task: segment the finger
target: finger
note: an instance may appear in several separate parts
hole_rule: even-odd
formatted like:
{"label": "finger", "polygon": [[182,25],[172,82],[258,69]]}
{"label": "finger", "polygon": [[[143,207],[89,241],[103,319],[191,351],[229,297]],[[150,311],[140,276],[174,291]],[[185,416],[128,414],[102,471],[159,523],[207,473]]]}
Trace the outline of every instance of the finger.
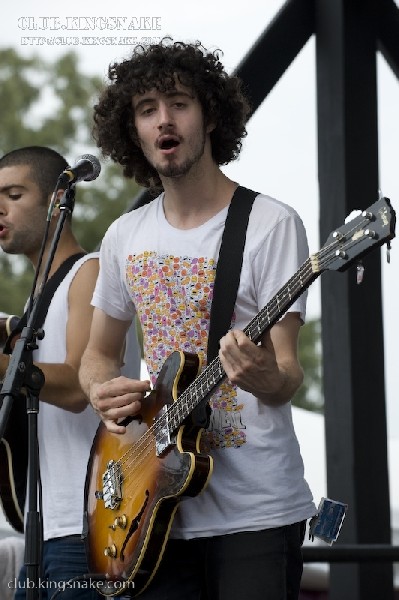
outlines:
{"label": "finger", "polygon": [[127,405],[120,407],[111,407],[104,410],[100,410],[101,414],[107,419],[110,419],[116,421],[127,417],[136,415],[139,411],[141,407],[141,403],[139,401],[135,401]]}
{"label": "finger", "polygon": [[99,398],[122,396],[126,394],[137,393],[142,394],[150,390],[150,382],[147,380],[134,380],[121,376],[103,383],[97,388],[97,394]]}
{"label": "finger", "polygon": [[120,425],[114,421],[109,419],[104,419],[103,421],[105,426],[109,432],[119,434],[124,434],[126,431],[126,427],[122,425]]}
{"label": "finger", "polygon": [[131,405],[135,402],[142,402],[144,395],[141,393],[130,393],[128,394],[102,397],[98,397],[96,402],[96,406],[102,411],[115,408],[120,408],[126,406]]}
{"label": "finger", "polygon": [[227,356],[232,355],[236,355],[238,350],[237,343],[234,333],[231,331],[221,338],[220,343],[220,349],[223,355]]}

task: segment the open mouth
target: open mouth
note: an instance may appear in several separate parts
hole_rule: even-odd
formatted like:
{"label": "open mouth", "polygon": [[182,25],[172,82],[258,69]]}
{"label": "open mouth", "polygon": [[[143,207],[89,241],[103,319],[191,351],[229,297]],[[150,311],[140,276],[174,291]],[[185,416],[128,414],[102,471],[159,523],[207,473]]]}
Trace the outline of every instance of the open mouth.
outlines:
{"label": "open mouth", "polygon": [[159,143],[159,148],[162,150],[170,150],[178,146],[180,143],[178,139],[174,137],[163,137]]}

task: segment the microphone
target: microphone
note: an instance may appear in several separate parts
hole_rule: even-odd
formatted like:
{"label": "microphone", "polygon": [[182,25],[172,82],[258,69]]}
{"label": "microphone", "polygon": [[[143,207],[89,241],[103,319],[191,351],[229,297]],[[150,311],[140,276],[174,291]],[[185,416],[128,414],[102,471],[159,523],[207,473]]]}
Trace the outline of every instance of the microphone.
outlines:
{"label": "microphone", "polygon": [[75,166],[69,167],[62,172],[59,178],[59,184],[69,184],[76,183],[80,181],[93,181],[100,175],[101,167],[99,160],[94,156],[86,153],[77,159]]}

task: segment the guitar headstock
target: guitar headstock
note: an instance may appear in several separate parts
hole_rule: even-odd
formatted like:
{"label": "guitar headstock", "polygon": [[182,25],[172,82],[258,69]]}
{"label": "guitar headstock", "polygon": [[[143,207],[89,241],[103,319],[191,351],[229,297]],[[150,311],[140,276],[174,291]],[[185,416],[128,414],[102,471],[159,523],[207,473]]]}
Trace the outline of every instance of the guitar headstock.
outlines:
{"label": "guitar headstock", "polygon": [[356,260],[392,239],[395,235],[396,214],[388,198],[381,198],[365,210],[361,214],[331,233],[322,249],[316,255],[312,256],[313,270],[333,270],[344,271]]}

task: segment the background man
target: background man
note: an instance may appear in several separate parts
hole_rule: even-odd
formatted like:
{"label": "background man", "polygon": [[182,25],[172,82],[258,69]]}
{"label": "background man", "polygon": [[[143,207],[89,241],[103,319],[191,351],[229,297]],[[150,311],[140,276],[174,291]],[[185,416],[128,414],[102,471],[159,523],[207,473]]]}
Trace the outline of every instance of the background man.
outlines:
{"label": "background man", "polygon": [[[52,597],[56,584],[88,572],[82,539],[83,491],[89,452],[99,422],[79,384],[78,373],[81,357],[87,343],[93,310],[90,303],[98,271],[98,253],[88,254],[81,248],[73,233],[71,221],[66,219],[50,272],[50,278],[63,263],[73,255],[83,254],[73,265],[54,293],[44,324],[45,336],[33,354],[34,363],[44,372],[45,384],[40,393],[39,434],[40,475],[43,494],[43,535],[44,539],[42,577],[50,582],[48,589],[42,589],[42,600]],[[11,151],[0,159],[0,246],[6,253],[26,256],[36,269],[46,226],[48,207],[59,176],[68,166],[66,160],[54,150],[44,147],[27,147]],[[43,256],[44,267],[60,212],[57,206],[52,213],[48,239]],[[98,598],[97,592],[75,588],[64,593],[65,598]],[[15,598],[24,598],[26,593],[24,583],[26,575],[24,567]],[[0,355],[0,377],[3,378],[9,362],[8,355]],[[138,351],[131,372],[139,376],[139,356]],[[39,272],[38,287],[43,274]],[[62,189],[57,200],[63,195]]]}

